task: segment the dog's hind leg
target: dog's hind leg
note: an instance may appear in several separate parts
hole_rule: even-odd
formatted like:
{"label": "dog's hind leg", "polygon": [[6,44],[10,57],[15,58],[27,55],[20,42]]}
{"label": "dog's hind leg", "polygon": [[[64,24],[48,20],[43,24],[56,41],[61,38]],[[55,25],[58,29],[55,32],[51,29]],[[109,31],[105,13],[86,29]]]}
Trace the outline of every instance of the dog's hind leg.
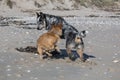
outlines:
{"label": "dog's hind leg", "polygon": [[79,60],[84,62],[83,51],[83,49],[77,49],[77,52],[80,58],[81,59]]}
{"label": "dog's hind leg", "polygon": [[70,59],[74,61],[75,60],[75,56],[72,52],[71,50],[73,50],[71,48],[67,48],[66,50],[68,55]]}
{"label": "dog's hind leg", "polygon": [[61,52],[58,46],[56,44],[55,46],[55,50],[60,53],[61,53]]}
{"label": "dog's hind leg", "polygon": [[38,47],[37,50],[40,56],[40,60],[43,60],[43,52],[42,48]]}

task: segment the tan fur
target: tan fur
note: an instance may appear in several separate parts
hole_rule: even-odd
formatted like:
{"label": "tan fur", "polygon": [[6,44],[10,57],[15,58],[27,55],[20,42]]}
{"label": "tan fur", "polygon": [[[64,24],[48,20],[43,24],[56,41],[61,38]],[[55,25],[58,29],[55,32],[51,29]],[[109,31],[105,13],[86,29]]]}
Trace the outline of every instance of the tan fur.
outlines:
{"label": "tan fur", "polygon": [[[85,60],[83,58],[83,50],[85,49],[81,48],[79,48],[78,47],[77,52],[80,57],[81,61]],[[81,43],[81,39],[78,37],[75,38],[75,43]]]}
{"label": "tan fur", "polygon": [[50,53],[50,52],[55,50],[56,49],[58,51],[60,51],[56,44],[57,44],[58,40],[59,42],[60,37],[62,34],[62,24],[57,24],[59,25],[52,25],[52,26],[51,30],[46,33],[42,34],[37,41],[37,50],[40,55],[40,59],[43,59],[43,53],[49,54],[48,55],[48,56],[52,56]]}
{"label": "tan fur", "polygon": [[80,60],[83,61],[84,61],[83,54],[83,48],[81,49],[77,49],[77,52],[80,57]]}
{"label": "tan fur", "polygon": [[75,39],[75,43],[81,43],[81,41],[80,37],[76,37]]}

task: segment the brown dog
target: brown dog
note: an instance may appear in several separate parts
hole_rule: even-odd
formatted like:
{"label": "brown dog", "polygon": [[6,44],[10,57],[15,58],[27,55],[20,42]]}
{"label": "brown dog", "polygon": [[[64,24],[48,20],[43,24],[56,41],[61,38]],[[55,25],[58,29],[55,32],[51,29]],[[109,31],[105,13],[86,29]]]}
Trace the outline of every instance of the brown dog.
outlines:
{"label": "brown dog", "polygon": [[37,50],[40,55],[40,59],[43,59],[43,53],[45,53],[49,56],[51,56],[53,55],[49,53],[55,50],[58,50],[56,51],[60,52],[59,48],[56,46],[58,45],[56,45],[59,40],[61,35],[62,35],[62,24],[57,24],[59,25],[52,25],[51,31],[50,29],[47,33],[42,34],[37,41]]}

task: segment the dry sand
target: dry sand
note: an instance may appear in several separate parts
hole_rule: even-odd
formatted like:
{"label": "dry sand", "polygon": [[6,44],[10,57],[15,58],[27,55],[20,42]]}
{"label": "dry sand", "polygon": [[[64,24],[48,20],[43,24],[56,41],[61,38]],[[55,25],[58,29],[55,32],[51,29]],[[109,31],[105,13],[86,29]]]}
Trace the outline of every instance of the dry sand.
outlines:
{"label": "dry sand", "polygon": [[[89,32],[84,40],[85,44],[85,52],[84,50],[85,55],[84,55],[87,59],[88,60],[84,63],[73,61],[69,61],[67,56],[64,55],[66,55],[65,46],[65,40],[60,40],[62,41],[58,44],[61,50],[65,57],[65,59],[60,58],[58,59],[49,59],[51,60],[45,59],[44,61],[40,61],[39,59],[39,55],[35,55],[34,53],[22,52],[17,51],[15,48],[19,48],[22,47],[24,48],[28,46],[36,46],[36,41],[41,34],[47,31],[44,30],[40,31],[36,29],[36,17],[35,12],[24,12],[26,13],[19,12],[13,13],[17,10],[10,11],[6,11],[2,10],[4,12],[1,12],[0,17],[0,70],[0,80],[119,80],[120,78],[119,73],[120,75],[120,23],[120,19],[119,15],[116,15],[112,13],[107,12],[88,9],[83,9],[85,10],[63,11],[59,11],[43,10],[43,13],[44,12],[57,15],[64,16],[65,20],[79,30],[88,30]],[[88,17],[92,15],[94,17]]]}

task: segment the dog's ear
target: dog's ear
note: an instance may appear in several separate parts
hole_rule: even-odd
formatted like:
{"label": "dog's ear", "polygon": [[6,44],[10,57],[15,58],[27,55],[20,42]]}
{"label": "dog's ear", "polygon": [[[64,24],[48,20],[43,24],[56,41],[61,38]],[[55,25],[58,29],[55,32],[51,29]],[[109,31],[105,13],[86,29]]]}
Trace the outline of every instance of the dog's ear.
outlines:
{"label": "dog's ear", "polygon": [[84,30],[82,31],[81,31],[79,35],[83,38],[86,37],[86,33],[87,35],[88,31]]}
{"label": "dog's ear", "polygon": [[43,13],[43,12],[39,12],[41,16]]}
{"label": "dog's ear", "polygon": [[39,13],[37,11],[36,13],[37,17],[39,17]]}
{"label": "dog's ear", "polygon": [[42,17],[40,18],[45,18],[45,14],[43,12],[39,12],[39,15]]}

